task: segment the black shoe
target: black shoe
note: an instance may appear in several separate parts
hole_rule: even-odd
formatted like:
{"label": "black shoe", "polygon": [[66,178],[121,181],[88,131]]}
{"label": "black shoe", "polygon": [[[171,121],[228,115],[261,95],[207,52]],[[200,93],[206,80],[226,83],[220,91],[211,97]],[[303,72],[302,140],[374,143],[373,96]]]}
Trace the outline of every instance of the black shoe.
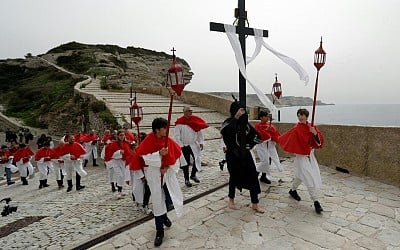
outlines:
{"label": "black shoe", "polygon": [[85,186],[79,185],[81,186],[76,186],[76,190],[80,190],[85,188]]}
{"label": "black shoe", "polygon": [[267,178],[263,176],[260,178],[260,181],[267,184],[271,184],[271,181]]}
{"label": "black shoe", "polygon": [[224,163],[225,162],[221,161],[218,163],[221,171],[223,171]]}
{"label": "black shoe", "polygon": [[169,228],[170,227],[172,226],[172,222],[170,221],[168,217],[166,217],[165,219],[164,217],[164,222],[163,222],[165,226]]}
{"label": "black shoe", "polygon": [[189,180],[187,180],[186,179],[185,184],[187,187],[192,187],[192,185]]}
{"label": "black shoe", "polygon": [[11,181],[7,183],[7,185],[11,185],[16,183],[13,181]]}
{"label": "black shoe", "polygon": [[154,241],[154,246],[158,247],[159,246],[162,244],[164,235],[164,230],[157,230],[156,237]]}
{"label": "black shoe", "polygon": [[321,213],[323,210],[319,202],[320,201],[315,201],[314,203],[314,207],[317,214],[321,214]]}
{"label": "black shoe", "polygon": [[68,186],[66,193],[67,192],[73,191],[72,190],[73,187],[72,186]]}
{"label": "black shoe", "polygon": [[301,199],[296,190],[292,190],[292,188],[289,192],[290,196],[295,199],[295,200],[300,201]]}
{"label": "black shoe", "polygon": [[[116,192],[116,189],[114,183],[112,183],[111,186],[111,190],[112,192]],[[134,197],[133,197],[133,201],[135,201]],[[133,194],[131,195],[133,196]]]}
{"label": "black shoe", "polygon": [[192,176],[191,178],[190,176],[190,179],[197,183],[200,183],[200,181],[196,176]]}

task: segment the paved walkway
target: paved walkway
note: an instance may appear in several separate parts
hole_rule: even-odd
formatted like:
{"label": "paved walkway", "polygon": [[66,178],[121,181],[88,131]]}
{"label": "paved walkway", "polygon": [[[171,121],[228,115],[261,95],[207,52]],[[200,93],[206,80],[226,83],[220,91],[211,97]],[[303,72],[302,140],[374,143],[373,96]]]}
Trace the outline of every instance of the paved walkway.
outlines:
{"label": "paved walkway", "polygon": [[[293,159],[286,159],[283,163],[286,168],[285,172],[273,174],[275,178],[271,185],[261,184],[262,188],[260,203],[266,210],[265,214],[256,214],[249,208],[249,192],[237,193],[237,203],[241,206],[239,210],[226,209],[227,197],[227,187],[184,205],[184,217],[177,219],[173,211],[169,213],[173,223],[172,227],[166,231],[162,248],[189,249],[215,248],[220,249],[400,249],[400,189],[371,180],[340,173],[321,165],[321,173],[323,180],[323,187],[320,201],[325,211],[320,215],[315,214],[307,192],[303,185],[299,191],[302,201],[296,202],[289,197],[288,192],[292,178]],[[4,185],[4,181],[0,181],[0,198],[12,197],[12,205],[18,205],[18,211],[0,219],[0,228],[16,222],[37,216],[45,216],[41,220],[26,226],[4,237],[0,236],[0,249],[70,249],[98,236],[146,216],[134,209],[133,203],[129,198],[117,199],[111,191],[108,183],[107,172],[104,167],[94,167],[90,165],[86,168],[89,174],[81,181],[87,187],[83,190],[66,193],[65,189],[58,190],[54,176],[49,177],[50,187],[38,190],[38,176],[29,180],[29,186],[22,186],[20,182],[10,186]],[[182,173],[178,177],[186,200],[227,182],[228,176],[226,171],[219,171],[218,162],[222,156],[219,144],[218,128],[210,127],[205,130],[205,148],[203,160],[207,164],[199,175],[201,183],[189,188],[185,188]],[[142,249],[153,248],[154,233],[154,221],[151,220],[120,234],[93,248],[94,249]],[[138,101],[146,114],[143,123],[143,131],[149,131],[152,118],[159,116],[166,117],[169,99],[164,97],[138,94]],[[82,89],[102,98],[115,113],[128,115],[129,93],[115,93],[99,90],[98,82],[94,82]],[[219,125],[225,117],[213,111],[193,106],[194,112]],[[184,104],[177,101],[174,105],[173,121],[180,115]],[[276,181],[282,179],[282,183]]]}

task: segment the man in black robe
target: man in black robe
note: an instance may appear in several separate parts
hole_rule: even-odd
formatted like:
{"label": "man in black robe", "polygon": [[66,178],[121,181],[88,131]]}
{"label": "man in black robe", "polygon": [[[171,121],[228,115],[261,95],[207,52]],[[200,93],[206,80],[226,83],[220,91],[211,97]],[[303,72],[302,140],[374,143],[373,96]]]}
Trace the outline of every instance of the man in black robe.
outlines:
{"label": "man in black robe", "polygon": [[[248,118],[245,109],[238,101],[234,101],[230,107],[230,111],[231,117],[225,120],[222,126],[221,131],[222,136],[227,149],[226,154],[227,167],[230,175],[229,182],[229,193],[228,195],[229,199],[228,206],[232,209],[236,209],[234,201],[235,195],[235,188],[237,188],[241,191],[243,189],[248,189],[250,192],[251,201],[252,205],[252,209],[259,213],[264,213],[264,210],[259,205],[258,194],[261,193],[260,185],[258,181],[258,174],[256,170],[255,163],[249,150],[258,142],[260,137],[256,130],[248,122]],[[240,126],[241,122],[244,122],[246,127],[246,141],[245,148],[241,149],[239,142],[240,140]]]}

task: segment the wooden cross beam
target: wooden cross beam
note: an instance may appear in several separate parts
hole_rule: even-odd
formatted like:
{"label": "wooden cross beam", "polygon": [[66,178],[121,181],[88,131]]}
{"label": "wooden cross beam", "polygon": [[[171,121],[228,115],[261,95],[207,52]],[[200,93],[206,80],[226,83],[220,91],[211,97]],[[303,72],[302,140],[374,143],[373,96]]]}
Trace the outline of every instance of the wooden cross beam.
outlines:
{"label": "wooden cross beam", "polygon": [[[251,35],[249,36],[254,36],[254,32],[253,28],[246,27],[247,16],[247,12],[245,10],[245,0],[238,0],[238,8],[235,9],[235,16],[238,20],[238,23],[236,27],[236,32],[239,36],[239,40],[244,60],[246,60],[246,36]],[[241,104],[246,108],[246,80],[239,71],[239,99]],[[210,31],[225,32],[224,24],[212,22],[210,22]],[[268,37],[268,31],[263,29],[263,37]]]}

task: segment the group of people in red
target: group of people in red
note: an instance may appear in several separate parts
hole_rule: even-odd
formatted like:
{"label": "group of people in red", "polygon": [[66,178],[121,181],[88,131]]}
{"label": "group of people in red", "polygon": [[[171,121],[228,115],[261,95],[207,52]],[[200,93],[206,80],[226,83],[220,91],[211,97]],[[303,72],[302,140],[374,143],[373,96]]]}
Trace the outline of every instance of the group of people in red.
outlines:
{"label": "group of people in red", "polygon": [[[12,162],[16,164],[20,174],[22,185],[28,185],[27,178],[35,172],[30,159],[35,156],[40,176],[40,188],[48,187],[47,180],[49,171],[55,171],[59,188],[63,187],[64,174],[67,180],[67,193],[73,189],[72,177],[75,172],[77,191],[86,187],[80,184],[82,176],[88,175],[84,169],[91,156],[93,160],[93,166],[97,166],[97,145],[100,141],[104,146],[100,155],[104,160],[110,179],[111,189],[120,198],[126,195],[122,190],[127,181],[132,185],[132,197],[145,213],[149,213],[148,203],[151,196],[156,229],[155,246],[161,246],[164,236],[164,226],[171,227],[172,223],[167,216],[167,211],[174,208],[178,218],[182,215],[183,197],[177,175],[179,169],[183,169],[186,187],[191,187],[190,179],[197,183],[201,182],[196,174],[201,168],[201,152],[204,146],[204,139],[201,131],[209,126],[202,118],[192,115],[191,107],[184,107],[184,115],[176,120],[174,139],[167,137],[168,123],[165,118],[157,118],[152,121],[152,132],[148,134],[133,135],[128,129],[111,132],[107,129],[101,139],[93,130],[87,134],[65,134],[57,147],[50,148],[50,143],[46,143],[34,153],[24,144],[11,154],[6,145],[2,146],[0,152],[1,159],[0,163],[1,169],[5,169],[6,174],[12,172]],[[277,143],[285,151],[295,154],[294,180],[289,195],[297,201],[301,200],[296,188],[302,183],[306,185],[317,213],[321,213],[323,210],[318,200],[318,192],[321,186],[321,179],[318,164],[314,155],[314,150],[322,147],[324,140],[321,132],[307,121],[309,113],[306,109],[298,109],[297,114],[299,122],[290,130],[282,134],[271,124],[272,118],[268,112],[261,111],[259,115],[260,121],[253,127],[248,121],[246,110],[237,100],[230,105],[230,117],[225,120],[220,131],[224,145],[225,158],[230,176],[228,192],[228,208],[237,209],[235,202],[235,190],[249,189],[253,211],[264,214],[265,210],[259,204],[258,196],[261,192],[258,176],[261,172],[260,181],[271,184],[271,169],[283,170],[276,149]],[[239,144],[243,124],[245,128],[245,147]],[[256,164],[252,149],[255,147],[259,160]],[[192,171],[189,178],[189,168],[192,164]]]}
{"label": "group of people in red", "polygon": [[48,175],[54,172],[57,183],[60,189],[64,187],[64,176],[66,176],[67,184],[68,185],[67,192],[72,191],[73,186],[72,181],[72,177],[75,172],[76,183],[75,183],[77,191],[86,187],[81,185],[81,176],[86,176],[87,174],[82,165],[82,160],[87,152],[81,143],[75,142],[76,136],[72,136],[67,133],[56,147],[50,141],[46,141],[38,148],[36,152],[33,152],[29,146],[23,143],[18,144],[11,143],[10,148],[6,145],[1,146],[1,169],[5,169],[8,186],[15,183],[11,178],[11,174],[18,171],[21,179],[22,185],[28,185],[28,179],[33,177],[36,172],[31,162],[34,159],[37,165],[39,177],[39,190],[50,185],[47,183]]}

